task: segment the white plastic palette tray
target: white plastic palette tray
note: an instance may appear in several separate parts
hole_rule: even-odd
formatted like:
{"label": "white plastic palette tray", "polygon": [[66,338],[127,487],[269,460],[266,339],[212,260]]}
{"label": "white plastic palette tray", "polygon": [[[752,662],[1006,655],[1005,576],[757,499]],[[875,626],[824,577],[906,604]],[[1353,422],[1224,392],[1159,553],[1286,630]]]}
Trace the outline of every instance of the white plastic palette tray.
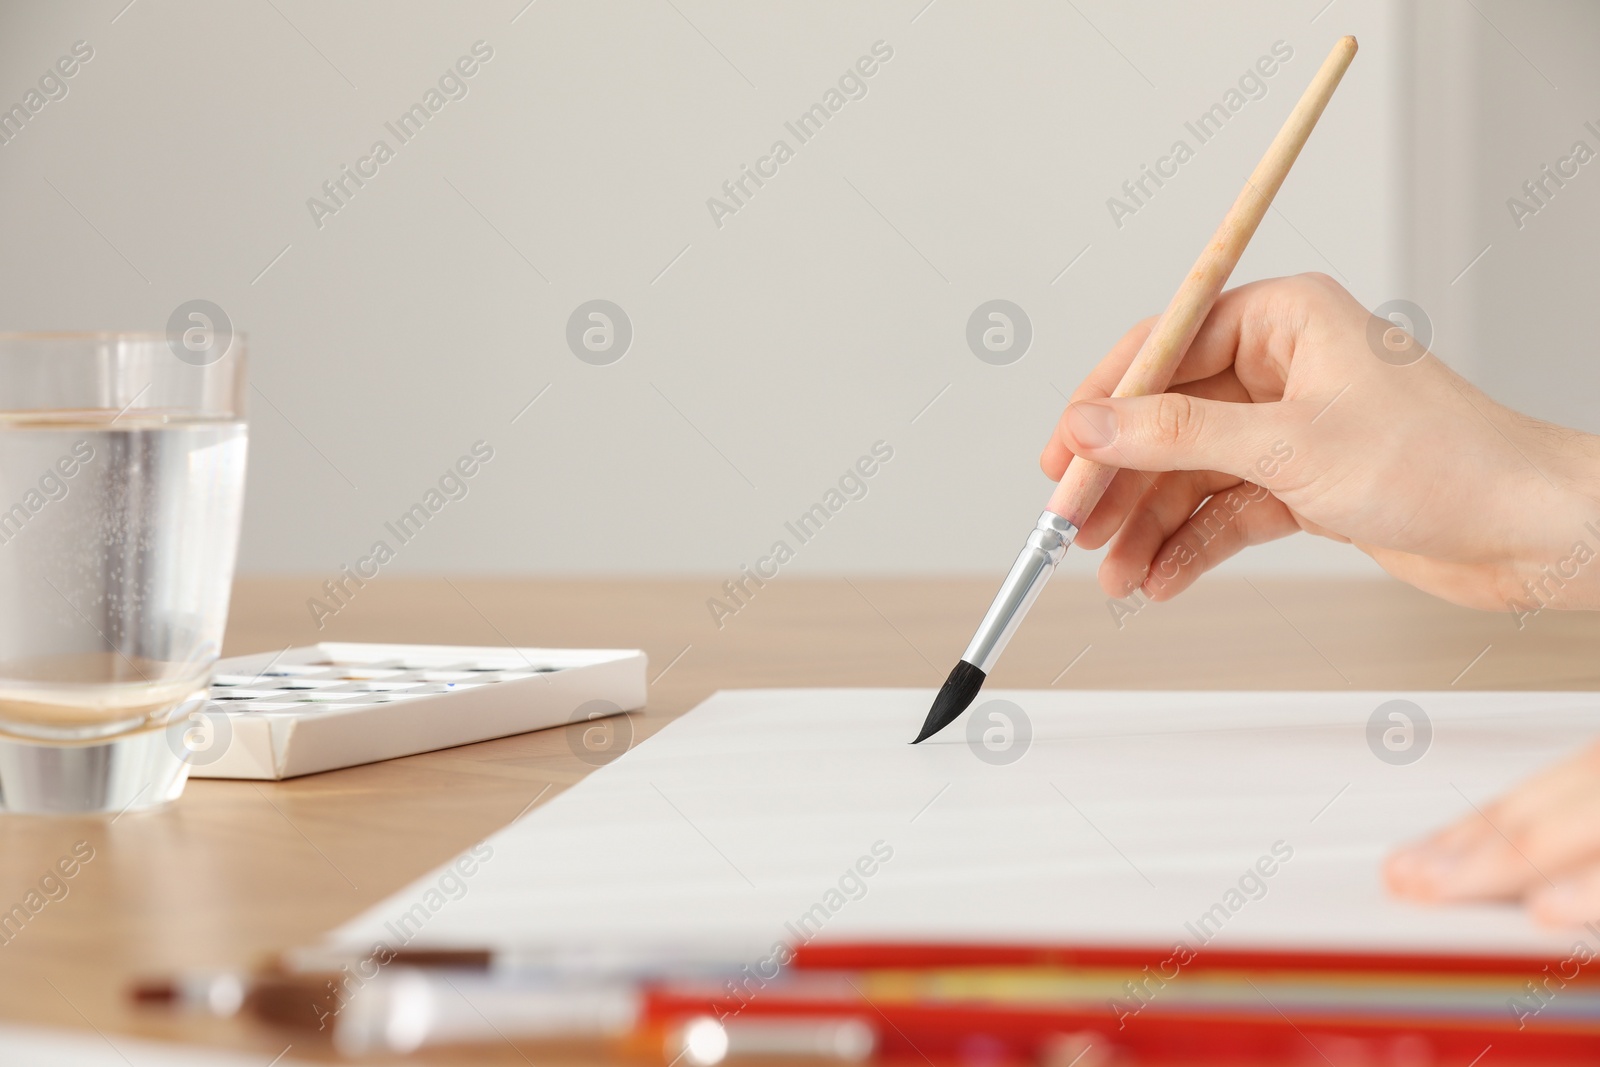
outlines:
{"label": "white plastic palette tray", "polygon": [[643,708],[646,700],[646,655],[640,650],[616,650],[327,643],[219,661],[207,706],[186,738],[192,777],[281,779],[461,745]]}

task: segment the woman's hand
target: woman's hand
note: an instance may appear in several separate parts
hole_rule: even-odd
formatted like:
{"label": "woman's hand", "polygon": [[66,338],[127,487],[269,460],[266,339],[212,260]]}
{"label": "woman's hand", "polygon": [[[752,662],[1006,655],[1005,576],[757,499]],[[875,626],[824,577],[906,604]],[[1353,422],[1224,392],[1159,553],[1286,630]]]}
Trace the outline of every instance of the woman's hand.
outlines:
{"label": "woman's hand", "polygon": [[1524,900],[1535,919],[1549,925],[1565,926],[1600,920],[1600,743],[1571,759],[1541,772],[1506,795],[1423,842],[1395,852],[1385,864],[1385,879],[1394,894],[1425,903],[1497,900]]}
{"label": "woman's hand", "polygon": [[[1354,544],[1401,580],[1458,604],[1499,611],[1600,605],[1600,439],[1516,414],[1488,398],[1324,276],[1310,275],[1253,283],[1223,294],[1191,345],[1165,395],[1107,400],[1153,324],[1146,322],[1126,334],[1078,390],[1040,460],[1045,473],[1058,480],[1075,454],[1122,469],[1076,539],[1087,549],[1111,543],[1099,575],[1106,593],[1168,599],[1239,549],[1302,530]],[[1541,922],[1564,924],[1600,919],[1600,744],[1578,757],[1542,773],[1480,812],[1391,857],[1384,873],[1393,892],[1419,901],[1524,900]]]}
{"label": "woman's hand", "polygon": [[1101,586],[1114,597],[1140,590],[1153,600],[1167,600],[1240,549],[1302,530],[1353,544],[1401,580],[1458,604],[1503,611],[1553,607],[1600,607],[1600,565],[1574,566],[1572,556],[1579,541],[1600,554],[1600,439],[1529,418],[1495,403],[1390,324],[1372,316],[1333,280],[1318,274],[1251,283],[1223,294],[1196,336],[1164,395],[1106,400],[1154,323],[1148,320],[1126,334],[1078,389],[1040,460],[1046,474],[1058,480],[1075,454],[1122,469],[1075,541],[1090,550],[1112,542],[1100,569]]}

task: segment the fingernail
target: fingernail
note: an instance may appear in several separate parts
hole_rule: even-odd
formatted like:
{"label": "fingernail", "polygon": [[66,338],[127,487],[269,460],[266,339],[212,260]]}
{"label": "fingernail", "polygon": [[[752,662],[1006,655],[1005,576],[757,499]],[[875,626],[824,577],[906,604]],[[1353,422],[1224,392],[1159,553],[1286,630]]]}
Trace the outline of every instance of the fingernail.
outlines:
{"label": "fingernail", "polygon": [[1118,431],[1117,417],[1114,409],[1108,405],[1094,402],[1080,402],[1070,406],[1066,412],[1065,425],[1076,446],[1087,448],[1107,447],[1115,441]]}
{"label": "fingernail", "polygon": [[1408,848],[1391,854],[1385,866],[1385,872],[1392,887],[1401,892],[1414,892],[1418,886],[1423,868],[1423,862],[1419,849]]}
{"label": "fingernail", "polygon": [[1408,895],[1435,897],[1448,894],[1452,887],[1450,883],[1461,867],[1461,857],[1459,853],[1426,846],[1419,846],[1397,852],[1390,859],[1389,870],[1396,889]]}
{"label": "fingernail", "polygon": [[1595,918],[1600,909],[1595,906],[1596,902],[1580,885],[1573,883],[1562,883],[1535,894],[1530,902],[1532,911],[1540,921],[1552,925],[1576,925]]}

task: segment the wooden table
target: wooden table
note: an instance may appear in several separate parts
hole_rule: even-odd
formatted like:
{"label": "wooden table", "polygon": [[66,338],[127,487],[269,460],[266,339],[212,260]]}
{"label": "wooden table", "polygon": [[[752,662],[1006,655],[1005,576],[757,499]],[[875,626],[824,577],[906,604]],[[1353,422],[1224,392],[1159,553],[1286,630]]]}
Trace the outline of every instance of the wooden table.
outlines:
{"label": "wooden table", "polygon": [[[176,1037],[257,1050],[264,1066],[289,1042],[236,1024],[172,1019],[131,1010],[124,995],[131,977],[186,969],[239,967],[278,949],[309,942],[580,779],[588,769],[555,730],[273,784],[196,780],[168,810],[117,819],[0,817],[0,910],[19,900],[79,841],[89,842],[95,857],[0,953],[0,1012],[7,1020],[99,1031],[113,1045],[126,1034]],[[938,686],[958,656],[994,590],[994,580],[781,579],[768,584],[719,628],[707,606],[721,581],[394,579],[372,582],[319,633],[306,606],[316,579],[243,579],[236,590],[227,655],[273,650],[323,639],[644,648],[650,656],[651,706],[631,719],[636,743],[719,688],[767,686]],[[1172,604],[1148,605],[1116,621],[1105,597],[1087,581],[1052,583],[994,675],[994,686],[1046,688],[1600,689],[1600,615],[1541,613],[1519,630],[1513,618],[1452,608],[1396,583],[1207,579]],[[473,1062],[523,1064],[533,1058],[508,1045],[475,1056]],[[298,1041],[291,1057],[318,1058],[316,1048]],[[419,1062],[460,1062],[438,1054]]]}

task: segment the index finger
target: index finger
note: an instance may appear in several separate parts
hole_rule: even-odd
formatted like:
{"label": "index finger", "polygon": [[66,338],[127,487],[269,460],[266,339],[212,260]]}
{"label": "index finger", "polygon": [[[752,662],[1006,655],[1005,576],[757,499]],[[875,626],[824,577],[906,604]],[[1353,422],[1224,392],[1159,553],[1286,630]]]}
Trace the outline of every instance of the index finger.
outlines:
{"label": "index finger", "polygon": [[[1220,295],[1190,343],[1168,385],[1179,385],[1214,376],[1232,365],[1238,355],[1245,321],[1253,304],[1261,295],[1264,287],[1283,284],[1286,279],[1270,279],[1251,283],[1224,292]],[[1139,322],[1121,338],[1092,370],[1072,396],[1070,402],[1108,397],[1114,391],[1157,322],[1156,316]]]}

